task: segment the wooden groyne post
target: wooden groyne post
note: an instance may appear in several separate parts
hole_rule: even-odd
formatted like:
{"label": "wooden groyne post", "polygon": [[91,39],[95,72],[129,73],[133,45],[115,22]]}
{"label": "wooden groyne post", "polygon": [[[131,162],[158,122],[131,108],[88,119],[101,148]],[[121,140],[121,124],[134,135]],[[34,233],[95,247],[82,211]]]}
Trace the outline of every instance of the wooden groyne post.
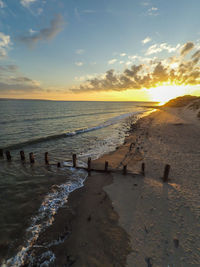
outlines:
{"label": "wooden groyne post", "polygon": [[109,171],[108,170],[108,161],[105,161],[105,172]]}
{"label": "wooden groyne post", "polygon": [[123,168],[123,174],[126,175],[127,173],[127,165],[124,165]]}
{"label": "wooden groyne post", "polygon": [[135,143],[131,143],[130,148],[129,146],[129,150],[130,152],[135,145]]}
{"label": "wooden groyne post", "polygon": [[30,163],[33,164],[35,163],[34,155],[32,151],[30,154],[29,152],[29,155]]}
{"label": "wooden groyne post", "polygon": [[88,160],[88,172],[92,171],[91,170],[91,157],[89,157]]}
{"label": "wooden groyne post", "polygon": [[76,154],[73,154],[72,159],[73,157],[73,167],[76,168],[76,164],[77,158]]}
{"label": "wooden groyne post", "polygon": [[165,165],[165,166],[163,178],[163,182],[167,182],[168,180],[169,173],[170,169],[170,165],[168,164]]}
{"label": "wooden groyne post", "polygon": [[[81,169],[87,171],[88,171],[88,175],[90,175],[92,171],[103,173],[120,173],[125,175],[128,174],[132,174],[132,172],[129,172],[127,169],[127,164],[122,166],[122,169],[112,169],[112,164],[109,168],[109,162],[107,161],[105,161],[104,169],[102,168],[103,166],[100,167],[100,169],[92,168],[92,162],[91,157],[88,157],[87,167],[85,166],[77,166],[77,156],[76,154],[72,154],[72,163],[74,168]],[[60,162],[50,164],[48,155],[49,156],[48,152],[46,152],[42,155],[44,155],[45,164],[49,166],[54,165],[55,167],[56,165],[58,169],[63,166]],[[166,165],[163,178],[162,177],[163,181],[167,181],[169,173],[170,166],[168,165]],[[29,155],[29,160],[31,168],[35,162],[35,157],[33,152],[31,152],[27,155]],[[27,163],[25,156],[25,154],[23,150],[22,150],[18,152],[20,155],[23,165]],[[9,152],[8,150],[4,152],[6,156],[7,161],[11,161],[12,156],[11,158],[10,150]],[[142,162],[141,173],[144,174],[145,170],[145,166]],[[4,156],[3,151],[3,149],[0,149],[0,157],[3,156]]]}
{"label": "wooden groyne post", "polygon": [[144,177],[145,175],[145,163],[142,163],[141,168],[141,173]]}
{"label": "wooden groyne post", "polygon": [[11,156],[10,151],[6,151],[6,157],[8,161],[11,161]]}
{"label": "wooden groyne post", "polygon": [[49,165],[49,161],[48,152],[45,152],[45,164],[48,165]]}
{"label": "wooden groyne post", "polygon": [[0,157],[3,158],[4,157],[3,153],[3,149],[0,149]]}
{"label": "wooden groyne post", "polygon": [[23,150],[20,151],[20,156],[22,161],[25,161],[25,154]]}

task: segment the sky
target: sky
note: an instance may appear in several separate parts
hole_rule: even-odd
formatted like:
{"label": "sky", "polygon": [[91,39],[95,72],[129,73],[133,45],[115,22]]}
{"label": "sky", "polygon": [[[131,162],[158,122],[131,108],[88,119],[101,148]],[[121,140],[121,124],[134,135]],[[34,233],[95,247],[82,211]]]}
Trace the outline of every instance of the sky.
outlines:
{"label": "sky", "polygon": [[128,101],[159,101],[164,102],[169,99],[184,94],[200,95],[200,22],[199,18],[200,6],[200,0],[100,0],[0,0],[0,97],[7,98],[26,98],[60,100]]}

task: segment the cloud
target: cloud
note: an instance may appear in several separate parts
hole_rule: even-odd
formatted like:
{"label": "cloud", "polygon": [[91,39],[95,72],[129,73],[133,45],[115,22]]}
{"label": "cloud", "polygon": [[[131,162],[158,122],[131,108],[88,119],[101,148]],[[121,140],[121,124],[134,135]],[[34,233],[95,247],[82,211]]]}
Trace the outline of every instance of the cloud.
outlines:
{"label": "cloud", "polygon": [[85,50],[84,52],[84,49],[77,49],[76,52],[76,54],[80,54],[78,55],[84,54]]}
{"label": "cloud", "polygon": [[38,32],[32,29],[29,29],[29,32],[31,35],[36,33]]}
{"label": "cloud", "polygon": [[117,62],[117,59],[112,59],[108,61],[108,64],[111,65]]}
{"label": "cloud", "polygon": [[131,62],[130,60],[126,62],[125,65],[128,66],[132,64],[132,60]]}
{"label": "cloud", "polygon": [[19,37],[19,40],[24,43],[30,47],[32,47],[35,45],[40,41],[48,41],[56,37],[56,36],[59,32],[63,30],[64,22],[62,15],[58,14],[51,20],[50,25],[49,27],[45,28],[42,29],[36,32],[35,34],[27,35]]}
{"label": "cloud", "polygon": [[25,76],[21,74],[17,65],[9,64],[5,65],[0,65],[0,88],[0,92],[5,92],[12,91],[18,92],[37,91],[41,91],[40,83],[37,81]]}
{"label": "cloud", "polygon": [[[189,61],[185,59],[182,54],[183,48],[179,55],[175,58],[170,58],[163,60],[158,59],[150,61],[146,64],[133,65],[129,68],[126,68],[122,73],[118,73],[113,69],[108,70],[104,75],[98,76],[88,80],[84,83],[82,83],[79,87],[71,89],[72,92],[77,93],[91,91],[122,91],[130,89],[137,90],[141,89],[146,88],[146,89],[167,84],[182,85],[200,85],[200,67],[198,63],[200,59],[200,50],[196,51],[191,57]],[[183,46],[186,47],[186,44]],[[176,65],[173,63],[176,62]]]}
{"label": "cloud", "polygon": [[18,83],[19,82],[15,83],[8,83],[0,82],[0,92],[15,91],[27,92],[28,91],[36,91],[34,90],[40,91],[41,89],[33,80],[32,82]]}
{"label": "cloud", "polygon": [[148,9],[147,14],[150,16],[158,16],[159,15],[158,10],[158,8],[156,7],[152,7]]}
{"label": "cloud", "polygon": [[153,61],[154,61],[158,58],[156,57],[146,57],[135,55],[131,56],[128,56],[128,59],[132,61],[131,62],[135,61],[144,62],[142,63],[147,63]]}
{"label": "cloud", "polygon": [[12,77],[8,77],[4,76],[4,80],[0,82],[0,92],[15,91],[19,91],[23,92],[41,90],[41,88],[39,82],[31,79],[27,77],[20,76]]}
{"label": "cloud", "polygon": [[6,57],[7,55],[7,50],[8,50],[11,43],[10,36],[8,35],[3,34],[5,33],[0,32],[0,59]]}
{"label": "cloud", "polygon": [[78,67],[83,66],[83,62],[75,62],[75,65],[80,66]]}
{"label": "cloud", "polygon": [[200,58],[200,50],[196,51],[192,56],[192,59],[195,64],[197,64],[199,62]]}
{"label": "cloud", "polygon": [[161,43],[163,44],[155,44],[149,47],[147,50],[145,54],[147,55],[151,55],[154,54],[159,53],[165,50],[166,51],[170,53],[177,51],[180,47],[182,45],[178,44],[174,47],[166,43]]}
{"label": "cloud", "polygon": [[148,2],[142,2],[141,5],[144,6],[149,6],[151,4]]}
{"label": "cloud", "polygon": [[150,37],[146,37],[143,41],[142,39],[142,43],[145,44],[151,41],[151,38]]}
{"label": "cloud", "polygon": [[181,55],[184,56],[190,52],[194,47],[194,43],[190,42],[186,42],[188,43],[184,44],[181,50]]}
{"label": "cloud", "polygon": [[16,65],[11,65],[13,64],[9,65],[0,65],[0,74],[7,72],[10,72],[8,73],[12,72],[16,72],[18,70],[18,66]]}
{"label": "cloud", "polygon": [[27,8],[33,3],[37,1],[38,0],[21,0],[20,2],[22,6],[26,7]]}
{"label": "cloud", "polygon": [[122,57],[126,56],[126,53],[121,53],[120,56]]}
{"label": "cloud", "polygon": [[5,6],[4,2],[1,0],[0,1],[0,8],[4,8]]}
{"label": "cloud", "polygon": [[97,74],[96,72],[95,74],[91,74],[78,77],[79,76],[75,76],[74,78],[76,82],[77,81],[81,82],[85,81],[89,79],[93,79]]}

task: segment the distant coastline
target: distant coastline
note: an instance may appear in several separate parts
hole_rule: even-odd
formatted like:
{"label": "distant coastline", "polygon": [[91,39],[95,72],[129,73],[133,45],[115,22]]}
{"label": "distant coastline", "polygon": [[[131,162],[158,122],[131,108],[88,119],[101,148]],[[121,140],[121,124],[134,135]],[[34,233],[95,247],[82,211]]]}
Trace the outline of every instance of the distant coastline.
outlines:
{"label": "distant coastline", "polygon": [[131,101],[102,101],[86,100],[59,100],[43,99],[25,99],[21,98],[23,99],[17,98],[0,98],[0,101],[7,101],[11,100],[22,101],[45,101],[62,102],[120,102],[118,103],[123,102],[131,103],[129,102],[137,103],[135,102],[142,103],[158,103],[160,102],[152,101],[133,101],[135,100]]}
{"label": "distant coastline", "polygon": [[56,101],[54,100],[40,99],[25,99],[11,98],[0,98],[0,101],[7,101],[11,100],[24,101]]}

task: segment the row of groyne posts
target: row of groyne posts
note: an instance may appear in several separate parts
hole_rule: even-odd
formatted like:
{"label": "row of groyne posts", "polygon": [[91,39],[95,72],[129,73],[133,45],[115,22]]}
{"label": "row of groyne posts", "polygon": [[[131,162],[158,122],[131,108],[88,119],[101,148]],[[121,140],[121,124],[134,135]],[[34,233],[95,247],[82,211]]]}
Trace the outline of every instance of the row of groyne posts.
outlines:
{"label": "row of groyne posts", "polygon": [[[119,170],[117,170],[109,169],[109,162],[107,161],[105,161],[105,165],[103,170],[93,169],[91,166],[92,161],[90,156],[88,159],[87,166],[88,167],[78,167],[77,164],[77,156],[78,155],[74,154],[72,156],[73,167],[79,169],[83,169],[89,172],[90,173],[91,171],[102,172],[119,172]],[[166,164],[164,170],[163,176],[162,178],[163,182],[167,182],[168,180],[170,169],[170,165],[168,164]],[[35,159],[33,151],[29,153],[29,158],[30,164],[34,164],[35,163]],[[12,159],[12,157],[10,151],[6,150],[5,153],[7,161],[11,161]],[[48,152],[45,152],[44,155],[44,160],[46,165],[50,165],[49,163],[49,159]],[[23,150],[22,150],[19,152],[22,163],[23,161],[24,163],[26,159],[25,154]],[[144,161],[141,165],[141,170],[140,174],[144,176],[145,176],[145,164]],[[127,167],[127,165],[124,165],[122,171],[122,172],[124,175],[128,174]],[[0,149],[0,158],[4,158],[4,153],[3,149]],[[62,163],[58,162],[57,165],[58,168],[60,168]]]}

